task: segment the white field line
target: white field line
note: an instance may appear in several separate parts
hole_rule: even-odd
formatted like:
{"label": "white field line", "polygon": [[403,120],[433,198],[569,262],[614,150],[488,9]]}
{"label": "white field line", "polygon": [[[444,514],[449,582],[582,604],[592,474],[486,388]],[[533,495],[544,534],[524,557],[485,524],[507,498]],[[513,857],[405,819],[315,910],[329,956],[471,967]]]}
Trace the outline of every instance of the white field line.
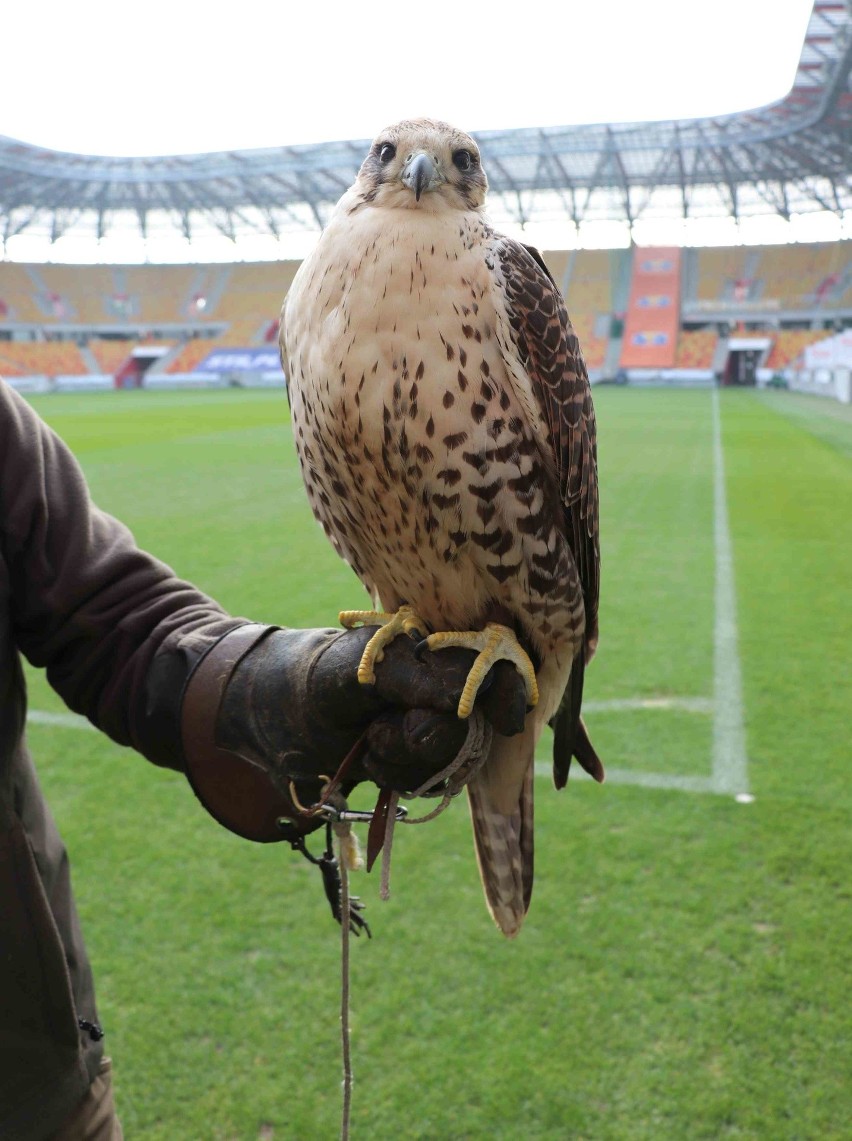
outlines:
{"label": "white field line", "polygon": [[[630,699],[590,700],[583,703],[583,713],[617,713],[655,711],[667,712],[674,710],[703,715],[712,715],[715,711],[715,702],[710,698],[666,696]],[[712,777],[671,773],[662,773],[606,767],[606,782],[695,793],[711,793],[716,791]],[[552,777],[552,767],[549,762],[537,761],[535,765],[535,775],[541,777]],[[576,762],[572,767],[571,779],[591,779]]]}
{"label": "white field line", "polygon": [[[707,715],[713,712],[713,703],[708,698],[652,698],[622,699],[604,701],[590,701],[585,704],[584,711],[593,712],[622,712],[652,710],[666,711],[676,709]],[[672,774],[664,774],[608,768],[606,778],[608,783],[637,785],[642,787],[672,789],[687,792],[711,792],[716,791],[710,778]],[[28,723],[80,730],[91,730],[95,728],[87,719],[72,713],[53,712],[30,710],[27,719]],[[536,776],[551,776],[551,764],[537,761],[535,768]],[[572,780],[582,777],[590,779],[576,763],[572,769]]]}
{"label": "white field line", "polygon": [[[707,777],[657,773],[607,768],[606,779],[608,783],[699,793],[719,792],[712,779]],[[675,708],[706,714],[712,711],[712,702],[701,698],[665,698],[588,702],[585,708],[593,712],[619,712],[650,709],[667,710]],[[86,719],[73,713],[66,713],[29,710],[27,718],[29,723],[79,730],[94,730],[94,726]],[[550,777],[552,772],[551,764],[538,761],[535,766],[536,776]],[[572,767],[572,781],[578,779],[590,779],[576,762]]]}
{"label": "white field line", "polygon": [[[706,714],[713,713],[713,703],[710,699],[672,696],[606,700],[585,702],[584,712],[613,712],[678,709],[689,712]],[[87,730],[96,728],[85,717],[69,712],[52,712],[36,710],[28,710],[27,721],[34,724],[48,725]]]}
{"label": "white field line", "polygon": [[[638,786],[642,787],[694,793],[717,793],[711,777],[668,773],[658,773],[639,770],[621,769],[606,766],[605,782],[609,784]],[[592,779],[576,761],[572,764],[569,784],[578,780],[588,781]],[[535,761],[535,777],[552,778],[552,764],[545,761]]]}
{"label": "white field line", "polygon": [[703,714],[713,714],[715,706],[711,698],[667,696],[668,697],[650,697],[630,699],[590,700],[583,703],[583,713],[588,713],[672,710]]}
{"label": "white field line", "polygon": [[713,389],[712,397],[714,476],[715,619],[714,632],[714,697],[715,707],[713,729],[712,779],[715,792],[727,795],[744,795],[748,793],[748,770],[745,737],[741,668],[738,647],[738,633],[732,547],[729,529],[718,389]]}
{"label": "white field line", "polygon": [[59,726],[69,728],[93,730],[95,727],[86,718],[70,712],[53,712],[34,710],[28,710],[27,721],[35,724]]}
{"label": "white field line", "polygon": [[[709,777],[647,772],[623,769],[607,768],[606,779],[608,783],[622,784],[695,793],[718,793],[724,791]],[[663,710],[680,709],[695,713],[708,714],[713,712],[713,703],[709,699],[697,698],[682,698],[646,699],[587,702],[584,710],[595,712],[626,712],[634,710]],[[30,710],[27,719],[32,724],[91,731],[95,728],[86,718],[70,713]],[[549,763],[541,761],[535,764],[535,776],[550,777],[553,769]],[[576,763],[572,767],[571,780],[590,779]]]}
{"label": "white field line", "polygon": [[[653,711],[666,712],[674,710],[703,715],[715,714],[715,702],[710,698],[669,696],[591,701],[584,702],[583,713],[617,713]],[[661,773],[606,767],[606,783],[621,784],[696,793],[712,793],[717,791],[712,777],[671,773]],[[535,765],[535,776],[548,777],[552,776],[552,767],[549,762],[537,761]],[[572,780],[579,778],[591,780],[576,762],[572,767]]]}

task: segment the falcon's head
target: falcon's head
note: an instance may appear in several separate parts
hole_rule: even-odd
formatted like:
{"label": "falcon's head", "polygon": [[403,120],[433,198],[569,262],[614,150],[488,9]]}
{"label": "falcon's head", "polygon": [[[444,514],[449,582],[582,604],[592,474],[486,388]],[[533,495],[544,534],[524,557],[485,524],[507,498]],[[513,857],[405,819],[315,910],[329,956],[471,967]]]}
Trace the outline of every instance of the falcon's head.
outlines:
{"label": "falcon's head", "polygon": [[471,137],[446,123],[428,119],[404,120],[387,128],[378,135],[361,167],[353,189],[361,200],[375,205],[422,209],[435,212],[446,209],[477,210],[483,208],[488,182],[481,165],[479,149]]}

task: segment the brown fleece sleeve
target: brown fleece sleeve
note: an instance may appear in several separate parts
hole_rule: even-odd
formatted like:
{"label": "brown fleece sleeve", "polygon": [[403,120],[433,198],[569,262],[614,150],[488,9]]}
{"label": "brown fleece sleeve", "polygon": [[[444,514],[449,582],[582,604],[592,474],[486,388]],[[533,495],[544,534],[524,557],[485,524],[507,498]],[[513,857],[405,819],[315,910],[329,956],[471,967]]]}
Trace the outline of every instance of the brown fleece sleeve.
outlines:
{"label": "brown fleece sleeve", "polygon": [[48,679],[72,710],[82,713],[119,744],[133,746],[155,763],[183,770],[179,722],[179,699],[188,676],[203,654],[228,632],[247,621],[228,616],[217,603],[174,575],[172,569],[138,548],[128,528],[93,505],[80,467],[67,447],[11,387],[0,380],[0,556],[8,585],[13,639],[32,665],[46,668]]}

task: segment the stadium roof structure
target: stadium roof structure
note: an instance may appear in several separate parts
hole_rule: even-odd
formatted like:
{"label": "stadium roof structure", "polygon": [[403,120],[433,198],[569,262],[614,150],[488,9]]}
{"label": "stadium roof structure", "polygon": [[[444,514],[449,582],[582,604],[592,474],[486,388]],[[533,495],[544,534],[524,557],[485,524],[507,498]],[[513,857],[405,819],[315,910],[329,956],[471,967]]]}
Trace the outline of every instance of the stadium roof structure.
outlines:
{"label": "stadium roof structure", "polygon": [[[775,213],[784,217],[821,209],[841,215],[852,208],[852,0],[815,0],[794,83],[786,98],[758,109],[713,118],[490,131],[477,133],[490,181],[489,214],[522,223],[562,220],[572,224],[601,220],[632,223],[645,218],[744,216]],[[321,228],[335,202],[352,181],[370,143],[352,141],[178,156],[129,158],[85,156],[49,150],[0,136],[0,234],[5,242],[26,230],[55,240],[72,230],[100,238],[118,227],[135,226],[143,237],[169,230],[191,240],[213,232],[235,240],[255,232],[279,237],[295,230]]]}

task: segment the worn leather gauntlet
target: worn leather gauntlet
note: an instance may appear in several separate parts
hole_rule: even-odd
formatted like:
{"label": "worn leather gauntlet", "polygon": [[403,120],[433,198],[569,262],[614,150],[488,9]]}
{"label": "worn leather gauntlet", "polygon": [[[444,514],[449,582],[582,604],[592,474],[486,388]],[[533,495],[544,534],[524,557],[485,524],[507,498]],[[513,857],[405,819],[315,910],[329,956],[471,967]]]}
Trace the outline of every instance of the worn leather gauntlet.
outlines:
{"label": "worn leather gauntlet", "polygon": [[[245,626],[233,631],[213,646],[191,674],[181,705],[181,733],[188,777],[203,804],[219,822],[245,838],[262,841],[281,840],[279,817],[294,819],[305,832],[317,825],[299,814],[291,798],[291,781],[301,803],[310,804],[318,798],[324,777],[331,777],[359,740],[364,739],[343,786],[344,794],[363,779],[401,791],[413,790],[452,761],[465,741],[467,730],[455,711],[474,654],[456,648],[417,656],[415,642],[404,636],[394,640],[376,669],[376,685],[360,685],[356,672],[364,649],[375,628],[352,630],[287,630],[271,627]],[[523,683],[509,663],[500,663],[480,699],[482,710],[499,732],[509,735],[522,729],[525,711]]]}

